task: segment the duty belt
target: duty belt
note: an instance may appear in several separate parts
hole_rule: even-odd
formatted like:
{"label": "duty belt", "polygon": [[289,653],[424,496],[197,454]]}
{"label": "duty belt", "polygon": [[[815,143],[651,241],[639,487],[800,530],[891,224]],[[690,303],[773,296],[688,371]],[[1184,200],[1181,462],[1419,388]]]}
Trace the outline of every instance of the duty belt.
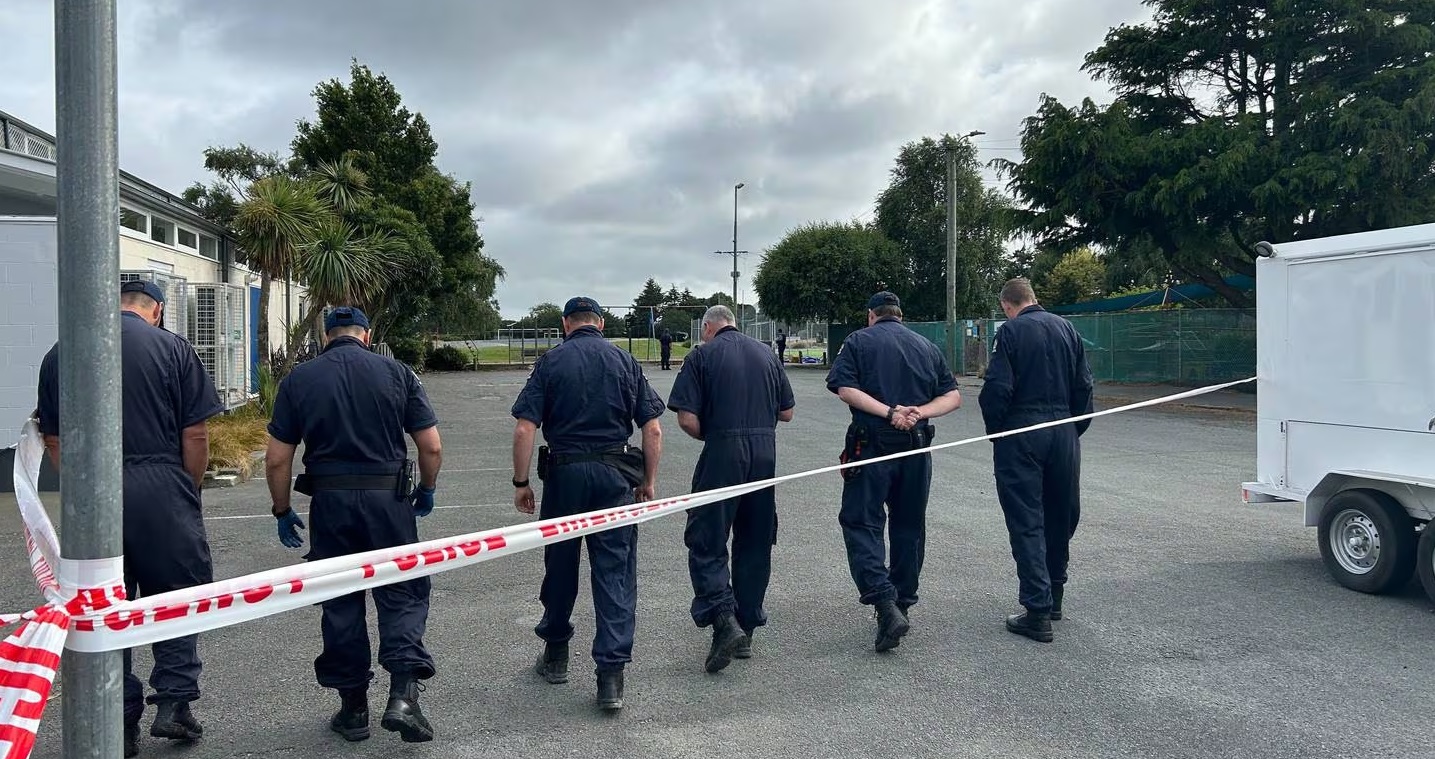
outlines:
{"label": "duty belt", "polygon": [[396,490],[401,479],[395,475],[328,475],[316,476],[307,474],[299,474],[294,485],[295,491],[308,495],[318,491],[347,490]]}

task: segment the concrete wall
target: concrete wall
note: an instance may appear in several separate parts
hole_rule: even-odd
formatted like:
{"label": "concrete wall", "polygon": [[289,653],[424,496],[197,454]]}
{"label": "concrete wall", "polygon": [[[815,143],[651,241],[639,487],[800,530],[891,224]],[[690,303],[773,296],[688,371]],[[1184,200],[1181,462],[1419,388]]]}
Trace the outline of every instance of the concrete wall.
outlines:
{"label": "concrete wall", "polygon": [[57,231],[55,219],[0,217],[0,446],[7,446],[15,442],[25,421],[35,408],[39,366],[45,354],[58,338],[58,296],[56,282],[56,249]]}

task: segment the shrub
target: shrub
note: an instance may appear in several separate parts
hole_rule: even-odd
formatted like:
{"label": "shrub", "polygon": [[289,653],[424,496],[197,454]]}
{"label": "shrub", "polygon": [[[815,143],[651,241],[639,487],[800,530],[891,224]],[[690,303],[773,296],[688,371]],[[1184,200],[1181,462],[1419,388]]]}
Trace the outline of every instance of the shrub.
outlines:
{"label": "shrub", "polygon": [[468,351],[452,346],[440,346],[432,351],[428,356],[426,362],[426,367],[431,370],[440,371],[457,371],[469,369],[474,361]]}
{"label": "shrub", "polygon": [[416,370],[422,370],[425,366],[427,355],[427,345],[425,341],[414,337],[396,337],[387,341],[395,359],[411,366]]}

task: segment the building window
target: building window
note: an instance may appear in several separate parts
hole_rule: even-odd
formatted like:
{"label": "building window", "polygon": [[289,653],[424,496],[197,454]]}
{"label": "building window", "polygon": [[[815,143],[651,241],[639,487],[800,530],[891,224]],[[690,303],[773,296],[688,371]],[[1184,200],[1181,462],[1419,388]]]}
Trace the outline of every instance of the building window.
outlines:
{"label": "building window", "polygon": [[140,233],[147,233],[148,229],[147,225],[148,217],[143,213],[127,208],[121,207],[120,212],[120,223],[123,228],[127,228]]}
{"label": "building window", "polygon": [[174,274],[174,265],[167,262],[151,259],[147,259],[147,266],[152,271],[167,274]]}
{"label": "building window", "polygon": [[175,233],[176,229],[174,223],[155,217],[151,217],[151,227],[150,236],[153,241],[163,244],[173,246],[175,243]]}
{"label": "building window", "polygon": [[198,246],[197,234],[189,229],[179,228],[177,234],[178,246],[193,250],[197,250]]}
{"label": "building window", "polygon": [[213,260],[218,260],[217,239],[212,237],[200,235],[198,249],[200,255]]}

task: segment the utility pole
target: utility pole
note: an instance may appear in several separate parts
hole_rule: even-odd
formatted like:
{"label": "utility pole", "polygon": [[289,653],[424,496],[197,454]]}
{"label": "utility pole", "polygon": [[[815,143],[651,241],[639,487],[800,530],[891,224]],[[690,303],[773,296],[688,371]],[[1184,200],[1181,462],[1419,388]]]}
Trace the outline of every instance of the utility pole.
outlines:
{"label": "utility pole", "polygon": [[[59,343],[60,433],[65,442],[60,478],[62,498],[61,574],[70,562],[121,558],[122,472],[121,358],[118,298],[118,214],[116,0],[56,0],[55,9]],[[98,759],[121,756],[121,652],[86,653],[66,650],[61,668],[63,755],[69,759]]]}
{"label": "utility pole", "polygon": [[[955,373],[962,373],[963,367],[957,367],[956,305],[957,255],[956,211],[956,156],[952,147],[943,151],[946,159],[946,237],[947,271],[946,336],[946,351],[949,368]],[[963,140],[986,133],[975,130],[961,136]]]}
{"label": "utility pole", "polygon": [[960,369],[956,366],[956,268],[957,264],[956,207],[956,159],[953,151],[949,149],[944,151],[946,160],[946,243],[947,265],[946,332],[946,350],[948,366],[955,373],[960,373]]}
{"label": "utility pole", "polygon": [[737,311],[738,329],[742,332],[742,312],[741,305],[738,299],[738,277],[739,279],[737,238],[738,224],[738,191],[744,187],[746,183],[740,182],[734,186],[733,242],[732,253],[732,260],[733,268],[731,274],[733,282],[733,291],[732,295],[735,307]]}

